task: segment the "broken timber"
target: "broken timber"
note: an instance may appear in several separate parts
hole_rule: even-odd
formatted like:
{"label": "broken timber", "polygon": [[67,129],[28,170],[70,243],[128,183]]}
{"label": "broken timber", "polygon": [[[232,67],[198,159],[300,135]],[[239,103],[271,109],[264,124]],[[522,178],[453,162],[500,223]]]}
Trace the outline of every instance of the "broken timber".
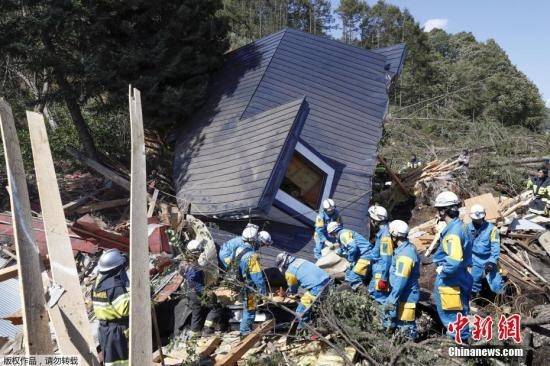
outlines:
{"label": "broken timber", "polygon": [[236,365],[238,360],[243,357],[243,356],[249,349],[253,347],[256,342],[261,339],[262,335],[268,332],[273,328],[274,324],[274,320],[270,319],[262,324],[252,332],[243,339],[235,348],[233,348],[229,354],[216,358],[214,366],[228,365],[226,366]]}
{"label": "broken timber", "polygon": [[150,361],[152,357],[152,338],[151,301],[149,271],[149,254],[147,228],[147,208],[146,173],[143,121],[142,116],[140,91],[130,86],[129,99],[131,134],[131,186],[130,195],[131,199],[130,214],[130,269],[131,273],[130,308],[130,322],[129,361],[132,366],[150,365]]}
{"label": "broken timber", "polygon": [[69,147],[65,149],[67,153],[87,166],[127,191],[130,191],[130,182],[116,173],[112,170],[99,163],[95,160],[86,156],[82,153],[73,148]]}
{"label": "broken timber", "polygon": [[89,204],[76,209],[76,214],[83,214],[95,211],[123,206],[129,203],[129,199],[126,198],[122,199],[118,199],[107,201],[102,201]]}
{"label": "broken timber", "polygon": [[59,191],[47,134],[43,116],[38,113],[27,111],[27,116],[34,163],[39,193],[52,276],[54,285],[60,285],[66,293],[60,297],[56,305],[50,307],[49,312],[55,331],[56,339],[62,354],[71,355],[80,355],[84,365],[98,365],[99,362],[95,353],[95,344],[87,314],[84,299],[74,258]]}
{"label": "broken timber", "polygon": [[52,354],[53,350],[48,323],[48,317],[45,304],[45,299],[43,290],[38,247],[32,233],[30,204],[26,179],[20,148],[12,113],[11,108],[4,100],[0,98],[0,122],[9,187],[11,205],[13,216],[14,236],[17,250],[17,264],[19,272],[19,283],[24,325],[23,330],[26,354],[41,355]]}
{"label": "broken timber", "polygon": [[0,269],[0,282],[13,278],[17,277],[18,273],[18,269],[16,264],[12,266]]}
{"label": "broken timber", "polygon": [[402,181],[389,166],[385,160],[382,156],[378,156],[378,159],[382,164],[385,168],[387,172],[390,176],[396,183],[403,193],[408,196],[414,196],[409,189],[407,189],[404,185]]}

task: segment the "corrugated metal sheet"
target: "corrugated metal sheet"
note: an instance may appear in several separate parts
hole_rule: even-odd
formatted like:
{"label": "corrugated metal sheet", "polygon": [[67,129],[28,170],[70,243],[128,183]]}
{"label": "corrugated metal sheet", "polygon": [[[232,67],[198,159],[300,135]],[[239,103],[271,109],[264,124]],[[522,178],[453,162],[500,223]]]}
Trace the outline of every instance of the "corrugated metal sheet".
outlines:
{"label": "corrugated metal sheet", "polygon": [[[179,197],[185,197],[191,183],[182,177],[208,171],[220,171],[220,175],[210,175],[203,183],[230,197],[235,193],[237,197],[245,191],[256,194],[261,188],[243,180],[224,181],[223,168],[238,174],[238,168],[231,157],[223,154],[207,156],[217,149],[201,150],[200,143],[209,139],[212,132],[222,130],[227,132],[226,138],[233,138],[232,128],[241,121],[305,96],[309,109],[299,139],[318,152],[336,171],[331,195],[340,206],[346,227],[367,234],[366,216],[371,192],[372,175],[377,162],[376,153],[388,102],[387,88],[388,74],[400,71],[405,51],[404,44],[377,50],[362,49],[289,28],[230,53],[224,68],[214,80],[207,105],[193,122],[197,125],[197,130],[184,132],[178,146],[174,168],[174,176]],[[313,245],[310,241],[312,233],[306,232],[301,243],[295,242],[294,247],[305,251],[307,257]],[[268,230],[278,236],[278,229],[300,235],[294,227],[272,227]],[[195,213],[211,215],[226,211],[228,206],[209,207],[212,211]],[[261,175],[261,165],[244,167]],[[280,242],[285,246],[293,240],[282,235]],[[258,144],[269,143],[259,131]],[[184,156],[195,161],[196,165],[185,163]],[[280,164],[281,170],[285,171],[286,165]],[[279,187],[272,183],[274,192]],[[256,209],[252,204],[249,209]]]}
{"label": "corrugated metal sheet", "polygon": [[394,45],[388,47],[376,49],[372,49],[372,51],[383,55],[386,57],[386,69],[394,75],[399,74],[402,68],[406,54],[406,45],[403,43]]}
{"label": "corrugated metal sheet", "polygon": [[[9,279],[4,281],[0,281],[0,318],[14,313],[21,309],[18,279]],[[0,336],[14,339],[16,334],[22,331],[22,326],[14,326],[8,321],[0,320]],[[0,258],[0,267],[7,261],[3,258]]]}
{"label": "corrugated metal sheet", "polygon": [[287,165],[295,146],[307,112],[307,104],[302,97],[249,118],[229,121],[208,128],[208,133],[201,139],[200,146],[190,145],[181,154],[178,164],[188,166],[177,182],[186,188],[180,193],[179,198],[193,203],[193,209],[201,214],[246,213],[251,209],[255,213],[267,213],[273,200],[274,192],[282,182],[284,171],[279,165]]}

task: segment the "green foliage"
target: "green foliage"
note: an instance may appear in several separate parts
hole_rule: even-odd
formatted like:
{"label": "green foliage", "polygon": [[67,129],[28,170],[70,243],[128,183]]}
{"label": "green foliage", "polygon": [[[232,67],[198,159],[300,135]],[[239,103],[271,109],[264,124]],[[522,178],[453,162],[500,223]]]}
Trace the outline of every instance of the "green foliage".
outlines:
{"label": "green foliage", "polygon": [[257,1],[245,0],[223,0],[224,6],[220,14],[229,20],[231,30],[230,35],[231,48],[237,48],[258,39],[287,27],[293,28],[315,34],[324,34],[332,27],[333,19],[330,0],[261,0]]}
{"label": "green foliage", "polygon": [[69,0],[65,1],[7,0],[0,2],[0,50],[3,58],[0,65],[4,80],[0,87],[0,94],[6,96],[11,103],[40,111],[51,104],[68,110],[62,114],[70,116],[80,140],[88,154],[95,155],[95,148],[91,134],[108,148],[125,146],[125,140],[114,140],[120,136],[117,120],[127,112],[128,83],[142,91],[144,119],[146,127],[171,127],[187,119],[194,110],[203,103],[210,73],[222,64],[223,53],[227,48],[227,21],[217,14],[222,5],[221,0],[179,0],[167,1],[137,0],[130,3],[120,0]]}
{"label": "green foliage", "polygon": [[357,42],[356,36],[360,29],[360,24],[362,20],[369,8],[365,0],[341,0],[340,5],[337,10],[337,13],[340,17],[342,21],[342,39],[343,43],[352,44]]}
{"label": "green foliage", "polygon": [[203,103],[210,74],[222,64],[223,53],[227,48],[227,23],[225,18],[217,15],[222,5],[221,0],[184,0],[164,1],[142,0],[133,2],[132,7],[124,0],[96,0],[88,2],[88,16],[93,26],[88,30],[86,35],[90,48],[86,54],[88,71],[107,93],[104,107],[127,108],[127,99],[128,83],[141,90],[144,121],[147,127],[171,127],[187,119]]}
{"label": "green foliage", "polygon": [[[378,48],[404,42],[407,46],[407,56],[401,77],[391,99],[392,103],[400,105],[412,105],[419,102],[452,93],[452,98],[439,98],[430,106],[446,110],[438,117],[455,118],[454,112],[459,112],[460,118],[496,120],[507,126],[522,125],[535,131],[545,118],[544,104],[536,86],[510,62],[507,55],[493,39],[479,43],[471,33],[463,32],[452,35],[436,28],[427,34],[407,10],[402,10],[396,6],[380,1],[371,7],[358,8],[360,1],[356,0],[342,1],[341,9],[345,4],[349,11],[340,14],[346,31],[351,18],[349,12],[362,19],[359,23],[360,37],[355,43],[365,48]],[[403,116],[411,117],[418,110],[425,111],[425,104],[421,103],[417,108],[406,111]],[[357,24],[357,19],[350,23]]]}

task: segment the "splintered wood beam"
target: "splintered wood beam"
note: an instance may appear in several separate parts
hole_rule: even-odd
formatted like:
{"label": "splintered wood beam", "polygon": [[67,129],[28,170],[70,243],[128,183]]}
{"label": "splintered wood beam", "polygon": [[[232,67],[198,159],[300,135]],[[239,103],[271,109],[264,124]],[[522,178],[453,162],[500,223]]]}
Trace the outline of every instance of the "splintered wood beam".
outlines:
{"label": "splintered wood beam", "polygon": [[130,182],[116,173],[112,170],[106,167],[95,160],[85,155],[81,152],[71,147],[67,147],[66,150],[67,153],[87,166],[98,173],[102,175],[109,180],[120,187],[128,191],[130,190]]}
{"label": "splintered wood beam", "polygon": [[414,197],[410,190],[407,189],[404,185],[402,181],[389,166],[385,160],[382,156],[378,156],[378,159],[382,164],[385,168],[388,174],[389,174],[393,181],[395,181],[398,186],[401,190],[404,193],[408,196]]}
{"label": "splintered wood beam", "polygon": [[78,214],[82,214],[106,209],[119,207],[128,204],[130,200],[127,198],[122,199],[116,199],[114,200],[97,202],[86,205],[76,209],[75,212]]}
{"label": "splintered wood beam", "polygon": [[19,284],[22,308],[23,322],[23,331],[26,355],[45,355],[53,353],[53,347],[48,324],[48,315],[46,310],[39,255],[39,250],[34,237],[31,222],[31,211],[25,172],[11,107],[0,97],[0,123],[9,188],[11,208],[13,215],[14,234],[17,256],[17,266],[19,274]]}
{"label": "splintered wood beam", "polygon": [[130,366],[148,366],[152,357],[152,334],[151,301],[149,271],[149,254],[147,228],[147,202],[146,179],[146,166],[143,124],[140,91],[130,86],[129,99],[131,134],[131,168],[130,197],[131,201],[130,208],[130,269],[131,273],[130,308],[130,325],[129,356]]}
{"label": "splintered wood beam", "polygon": [[274,319],[270,319],[262,324],[247,336],[235,347],[226,355],[220,357],[216,357],[214,366],[223,366],[221,365],[229,366],[236,365],[238,360],[240,360],[247,351],[252,348],[257,341],[260,340],[264,333],[268,333],[273,327],[275,322]]}
{"label": "splintered wood beam", "polygon": [[87,314],[83,293],[80,284],[60,195],[45,124],[43,116],[38,113],[27,111],[27,117],[31,144],[43,219],[53,284],[61,286],[65,292],[61,296],[55,305],[49,307],[49,312],[55,331],[57,343],[63,355],[80,355],[83,365],[100,365],[95,350],[95,344]]}
{"label": "splintered wood beam", "polygon": [[159,190],[157,189],[155,189],[151,200],[149,206],[149,208],[147,214],[147,218],[151,218],[153,216],[156,205],[157,197],[158,199]]}

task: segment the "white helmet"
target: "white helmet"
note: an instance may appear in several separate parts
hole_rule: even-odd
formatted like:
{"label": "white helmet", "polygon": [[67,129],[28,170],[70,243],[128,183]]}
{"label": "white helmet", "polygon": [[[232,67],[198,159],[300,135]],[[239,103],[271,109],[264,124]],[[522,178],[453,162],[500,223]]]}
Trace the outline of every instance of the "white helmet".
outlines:
{"label": "white helmet", "polygon": [[372,205],[368,210],[368,211],[370,218],[376,221],[385,221],[388,219],[388,215],[387,211],[384,207],[377,205]]}
{"label": "white helmet", "polygon": [[333,200],[329,198],[327,199],[325,199],[322,204],[323,209],[328,212],[333,212],[335,208],[335,204]]}
{"label": "white helmet", "polygon": [[98,264],[98,268],[99,272],[104,273],[118,268],[123,266],[126,262],[126,257],[117,249],[109,249],[104,251],[99,260]]}
{"label": "white helmet", "polygon": [[269,246],[273,244],[273,241],[270,234],[266,231],[260,231],[258,235],[258,238],[260,242],[260,244],[265,246]]}
{"label": "white helmet", "polygon": [[397,237],[406,238],[408,235],[409,231],[409,227],[407,223],[401,220],[393,220],[389,225],[389,231],[391,235]]}
{"label": "white helmet", "polygon": [[461,204],[460,203],[460,201],[458,197],[455,193],[448,191],[444,191],[437,196],[434,205],[434,207],[438,208],[439,207],[447,207],[457,205]]}
{"label": "white helmet", "polygon": [[475,204],[471,207],[470,212],[470,217],[474,220],[478,220],[482,219],[487,215],[483,206],[478,204]]}
{"label": "white helmet", "polygon": [[342,227],[340,223],[333,221],[334,222],[330,222],[327,226],[327,232],[329,235],[335,233],[340,230],[342,229]]}
{"label": "white helmet", "polygon": [[203,243],[200,241],[196,240],[192,240],[190,241],[189,241],[186,247],[189,252],[193,254],[198,254],[202,252],[204,248]]}
{"label": "white helmet", "polygon": [[258,230],[256,227],[250,226],[248,226],[243,230],[242,235],[242,240],[245,242],[252,242],[256,241],[258,234]]}
{"label": "white helmet", "polygon": [[280,271],[284,272],[285,268],[296,258],[287,253],[288,252],[282,252],[277,255],[276,260],[276,265],[279,269]]}

